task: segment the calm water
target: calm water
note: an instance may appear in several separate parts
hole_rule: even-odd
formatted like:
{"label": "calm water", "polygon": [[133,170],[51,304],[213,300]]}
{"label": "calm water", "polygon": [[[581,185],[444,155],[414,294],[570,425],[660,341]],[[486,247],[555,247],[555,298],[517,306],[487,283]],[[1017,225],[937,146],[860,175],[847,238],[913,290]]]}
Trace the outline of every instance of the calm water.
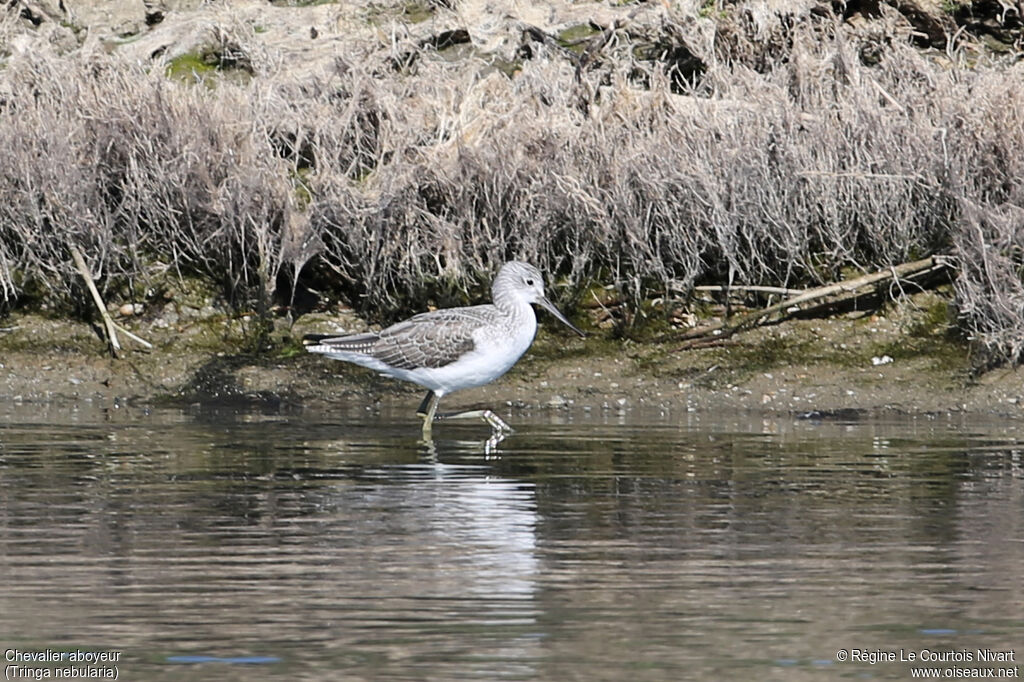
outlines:
{"label": "calm water", "polygon": [[[910,679],[910,663],[837,662],[838,650],[962,652],[989,649],[1024,656],[1024,438],[1019,423],[930,420],[830,422],[696,414],[541,413],[512,415],[517,432],[488,453],[478,425],[438,425],[433,449],[418,444],[412,404],[401,414],[354,409],[332,413],[64,408],[29,405],[0,407],[0,646],[10,667],[12,652],[115,651],[121,680],[305,680],[542,679],[547,680]],[[933,663],[961,668],[1001,664]]]}

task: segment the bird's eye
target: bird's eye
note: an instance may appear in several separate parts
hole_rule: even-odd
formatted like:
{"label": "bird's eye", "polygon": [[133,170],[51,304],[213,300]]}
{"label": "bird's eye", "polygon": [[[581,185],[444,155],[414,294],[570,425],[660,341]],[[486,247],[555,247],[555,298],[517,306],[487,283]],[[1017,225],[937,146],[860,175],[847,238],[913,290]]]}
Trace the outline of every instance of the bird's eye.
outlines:
{"label": "bird's eye", "polygon": [[534,280],[532,279],[526,279],[525,282],[528,286],[533,286],[534,284]]}

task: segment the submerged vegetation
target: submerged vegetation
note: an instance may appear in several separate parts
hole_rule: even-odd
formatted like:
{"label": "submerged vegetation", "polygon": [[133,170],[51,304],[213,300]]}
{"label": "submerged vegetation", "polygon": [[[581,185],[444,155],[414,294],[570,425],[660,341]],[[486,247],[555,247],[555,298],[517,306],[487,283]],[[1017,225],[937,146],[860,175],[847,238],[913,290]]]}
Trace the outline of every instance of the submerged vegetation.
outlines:
{"label": "submerged vegetation", "polygon": [[[68,247],[78,246],[103,291],[140,299],[169,273],[208,279],[237,308],[267,315],[274,305],[300,307],[326,291],[379,318],[476,296],[476,287],[509,258],[526,259],[557,278],[562,305],[570,304],[597,282],[611,282],[634,312],[648,299],[721,282],[798,287],[835,280],[844,269],[873,270],[934,254],[947,254],[953,263],[957,323],[996,361],[1024,360],[1024,62],[996,62],[951,37],[945,50],[929,54],[893,26],[800,6],[770,12],[740,3],[709,12],[638,3],[603,23],[566,22],[561,32],[509,21],[499,39],[464,31],[445,3],[415,3],[437,15],[431,22],[410,19],[426,37],[405,26],[382,40],[375,3],[362,16],[331,16],[340,39],[326,44],[327,29],[306,29],[323,56],[313,68],[298,69],[262,38],[273,21],[224,23],[211,45],[140,61],[116,51],[17,51],[17,37],[34,29],[12,13],[0,26],[0,305],[8,310],[43,299],[68,307],[83,296]],[[477,47],[462,61],[442,57],[436,48],[461,30]],[[196,88],[194,71],[242,68],[252,79],[218,79]],[[339,27],[344,22],[363,22],[363,32]]]}

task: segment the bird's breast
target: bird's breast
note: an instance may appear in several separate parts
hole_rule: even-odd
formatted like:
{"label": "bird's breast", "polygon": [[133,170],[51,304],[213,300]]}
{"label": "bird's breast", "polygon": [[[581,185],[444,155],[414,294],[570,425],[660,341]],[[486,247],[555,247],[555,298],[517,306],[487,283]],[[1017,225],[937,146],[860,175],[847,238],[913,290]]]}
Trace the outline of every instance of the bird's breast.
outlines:
{"label": "bird's breast", "polygon": [[512,367],[531,345],[534,339],[537,328],[536,319],[531,310],[527,311],[529,315],[516,316],[510,324],[504,325],[500,329],[492,328],[482,330],[476,339],[477,348],[497,366],[501,367],[502,373]]}

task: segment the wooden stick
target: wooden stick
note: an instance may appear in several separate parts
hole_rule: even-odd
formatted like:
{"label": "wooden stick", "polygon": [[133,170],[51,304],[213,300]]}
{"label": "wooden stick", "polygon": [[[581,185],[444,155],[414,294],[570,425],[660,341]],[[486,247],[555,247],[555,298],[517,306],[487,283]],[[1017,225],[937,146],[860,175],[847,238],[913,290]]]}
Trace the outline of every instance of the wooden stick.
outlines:
{"label": "wooden stick", "polygon": [[[852,292],[888,279],[896,280],[943,269],[949,264],[943,256],[935,256],[924,259],[895,266],[859,277],[808,290],[796,296],[759,310],[739,316],[732,320],[726,320],[688,331],[674,338],[689,342],[698,342],[712,335],[717,338],[724,338],[744,329],[755,325],[772,313],[786,311],[784,317],[788,317],[792,309],[803,303],[819,300],[836,294]],[[692,347],[693,343],[687,343],[675,350]]]}
{"label": "wooden stick", "polygon": [[891,104],[897,108],[902,112],[906,111],[905,107],[891,95],[874,79],[869,77],[869,81],[884,98]]}
{"label": "wooden stick", "polygon": [[120,325],[113,323],[116,329],[141,345],[148,349],[153,349],[153,344],[143,339]]}
{"label": "wooden stick", "polygon": [[876,179],[913,180],[922,180],[921,176],[917,175],[881,173],[853,172],[843,172],[821,171],[806,170],[796,173],[801,176],[810,177],[817,176],[835,178]]}
{"label": "wooden stick", "polygon": [[68,246],[78,271],[84,280],[100,313],[103,320],[109,346],[112,356],[116,358],[120,347],[117,337],[116,327],[102,299],[81,253],[77,247],[69,241]]}
{"label": "wooden stick", "polygon": [[791,289],[783,287],[779,287],[755,285],[703,285],[693,287],[694,291],[709,292],[751,292],[793,296],[803,294],[807,290],[801,289]]}

